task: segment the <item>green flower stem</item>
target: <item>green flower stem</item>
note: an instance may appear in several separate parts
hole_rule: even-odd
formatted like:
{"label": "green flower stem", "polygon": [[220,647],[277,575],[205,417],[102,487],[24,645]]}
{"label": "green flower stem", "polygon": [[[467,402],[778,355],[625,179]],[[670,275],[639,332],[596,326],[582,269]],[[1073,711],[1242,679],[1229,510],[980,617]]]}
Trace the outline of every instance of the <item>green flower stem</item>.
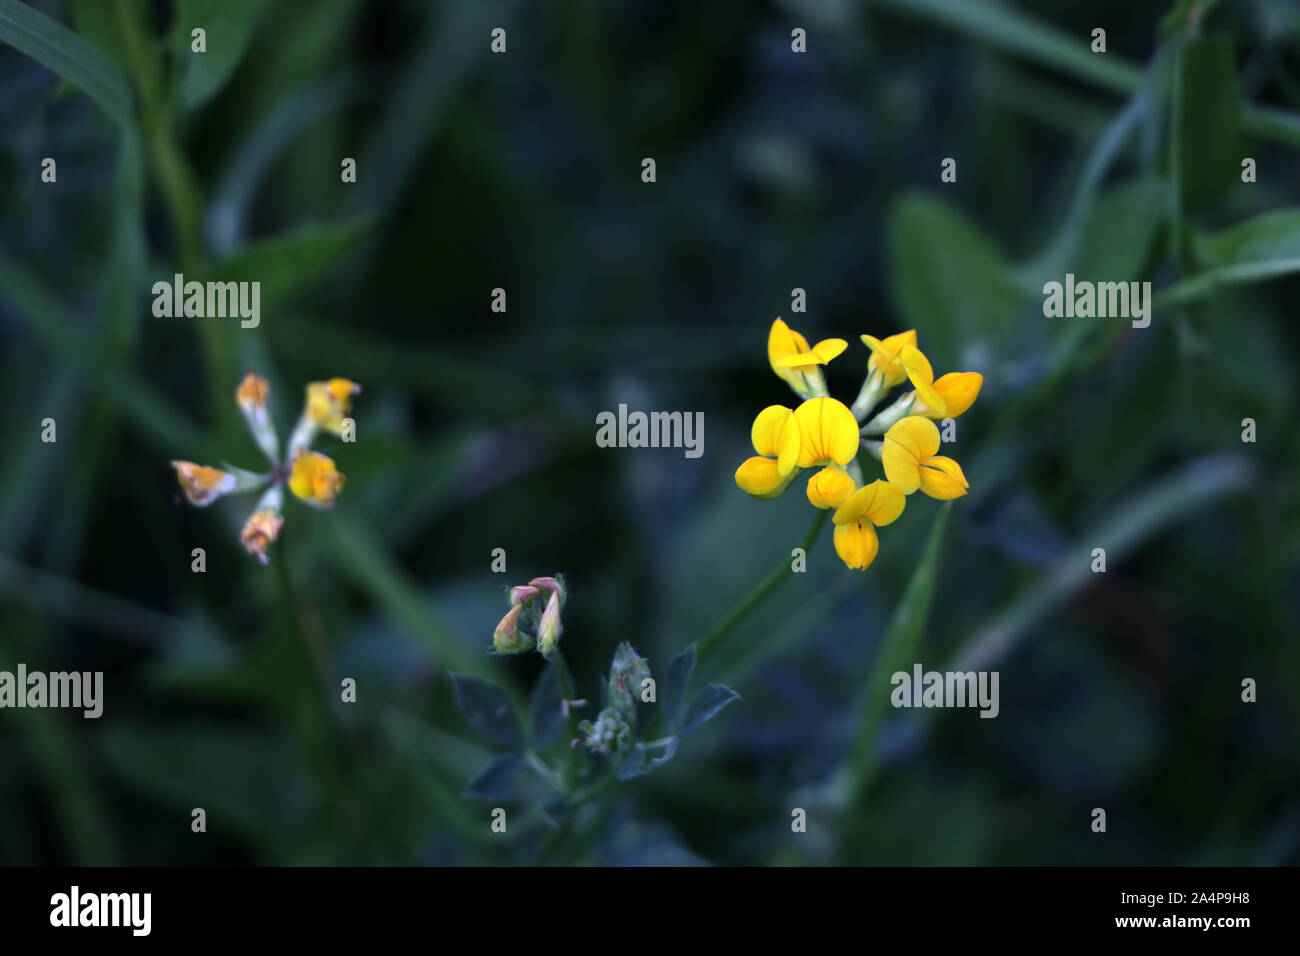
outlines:
{"label": "green flower stem", "polygon": [[883,459],[883,441],[862,439],[860,443],[862,449],[879,461]]}
{"label": "green flower stem", "polygon": [[884,377],[879,371],[873,370],[867,376],[857,397],[851,407],[851,411],[857,421],[861,422],[869,412],[873,410],[887,390],[884,386]]}
{"label": "green flower stem", "polygon": [[569,792],[576,783],[580,764],[580,749],[571,743],[579,737],[576,714],[568,702],[577,698],[573,678],[563,654],[558,647],[551,654],[551,664],[555,668],[557,679],[566,710],[569,746],[564,775],[564,789]]}
{"label": "green flower stem", "polygon": [[[697,659],[702,662],[715,652],[723,639],[731,631],[791,573],[791,560],[787,557],[750,592],[711,630],[697,643]],[[811,548],[825,523],[829,512],[819,509],[800,546],[805,552]]]}
{"label": "green flower stem", "polygon": [[370,777],[334,706],[334,692],[330,682],[326,650],[310,637],[302,622],[288,564],[283,534],[272,562],[276,565],[290,624],[305,651],[321,692],[317,699],[324,714],[329,746],[342,772],[360,795],[370,811],[372,820],[393,861],[401,863],[407,861],[407,853],[399,836],[390,828],[389,817],[378,795],[370,786]]}

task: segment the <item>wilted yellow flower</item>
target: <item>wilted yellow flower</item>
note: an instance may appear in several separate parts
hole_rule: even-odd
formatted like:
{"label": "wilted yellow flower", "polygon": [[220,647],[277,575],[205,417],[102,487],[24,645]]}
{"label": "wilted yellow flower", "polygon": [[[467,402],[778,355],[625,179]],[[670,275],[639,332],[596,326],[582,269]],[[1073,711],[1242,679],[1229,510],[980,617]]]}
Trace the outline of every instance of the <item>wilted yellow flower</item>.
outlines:
{"label": "wilted yellow flower", "polygon": [[260,508],[251,514],[244,526],[241,535],[241,541],[248,553],[256,557],[264,564],[268,563],[267,550],[270,544],[277,540],[284,520],[282,516],[273,508]]}
{"label": "wilted yellow flower", "polygon": [[886,433],[881,450],[881,460],[887,479],[906,495],[919,489],[935,499],[946,500],[964,496],[969,486],[959,464],[951,458],[936,455],[940,445],[940,435],[933,421],[921,416],[909,416],[894,424]]}
{"label": "wilted yellow flower", "polygon": [[347,379],[333,378],[325,382],[313,382],[308,384],[306,390],[306,415],[311,422],[320,428],[337,435],[341,433],[343,419],[349,414],[352,396],[360,393],[361,389],[359,385]]}
{"label": "wilted yellow flower", "polygon": [[188,500],[193,504],[200,507],[207,506],[223,495],[236,489],[238,482],[235,475],[218,469],[185,461],[172,461],[171,465],[176,469],[178,480]]}
{"label": "wilted yellow flower", "polygon": [[774,498],[783,492],[795,475],[801,447],[801,431],[794,412],[787,407],[774,405],[763,409],[755,419],[751,429],[751,439],[758,456],[747,459],[735,472],[735,480],[741,489],[758,498]]}
{"label": "wilted yellow flower", "polygon": [[252,409],[264,409],[269,393],[269,384],[266,379],[258,376],[250,371],[241,382],[236,391],[236,399],[238,404],[246,413]]}
{"label": "wilted yellow flower", "polygon": [[798,467],[803,468],[832,463],[843,466],[854,460],[858,452],[860,437],[857,421],[847,406],[835,399],[827,397],[816,397],[802,403],[794,412],[794,417],[799,426],[800,440],[797,462]]}
{"label": "wilted yellow flower", "polygon": [[810,347],[804,335],[791,329],[781,318],[774,321],[769,333],[768,346],[769,362],[774,372],[785,381],[796,393],[805,398],[826,393],[824,379],[819,366],[826,364],[845,350],[847,343],[842,339],[825,339]]}
{"label": "wilted yellow flower", "polygon": [[338,472],[332,459],[321,453],[301,448],[295,457],[288,482],[290,490],[301,500],[316,507],[331,508],[344,483],[344,475]]}
{"label": "wilted yellow flower", "polygon": [[821,509],[837,508],[857,488],[854,479],[846,472],[835,466],[826,466],[809,478],[806,488],[807,497],[814,506]]}
{"label": "wilted yellow flower", "polygon": [[886,390],[899,384],[906,379],[907,374],[901,361],[901,351],[906,346],[916,347],[917,337],[915,330],[909,330],[887,337],[883,340],[864,334],[859,337],[872,353],[868,363],[869,371],[879,371],[883,377]]}
{"label": "wilted yellow flower", "polygon": [[849,568],[863,570],[875,560],[879,545],[875,527],[890,524],[900,516],[905,506],[905,498],[902,492],[891,483],[878,479],[854,492],[840,505],[833,516],[835,550]]}

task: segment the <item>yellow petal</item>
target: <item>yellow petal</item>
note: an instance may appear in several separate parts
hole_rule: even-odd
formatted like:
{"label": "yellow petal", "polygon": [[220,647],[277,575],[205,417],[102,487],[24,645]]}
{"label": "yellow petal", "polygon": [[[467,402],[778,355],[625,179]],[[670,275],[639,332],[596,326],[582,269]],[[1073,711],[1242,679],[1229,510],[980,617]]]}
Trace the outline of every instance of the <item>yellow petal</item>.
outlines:
{"label": "yellow petal", "polygon": [[777,457],[778,473],[784,477],[792,477],[796,471],[801,454],[803,438],[800,424],[792,414],[786,421],[778,438]]}
{"label": "yellow petal", "polygon": [[824,340],[818,343],[811,350],[817,357],[820,364],[828,363],[844,352],[848,344],[845,340],[838,338]]}
{"label": "yellow petal", "polygon": [[748,459],[735,472],[735,481],[741,489],[752,496],[762,499],[774,498],[783,492],[789,483],[789,477],[782,477],[778,471],[776,459],[755,456]]}
{"label": "yellow petal", "polygon": [[770,329],[768,341],[768,353],[769,361],[775,369],[779,360],[789,355],[794,354],[800,351],[796,338],[799,333],[794,333],[782,319],[778,318],[773,323]]}
{"label": "yellow petal", "polygon": [[344,483],[344,476],[338,472],[332,459],[320,453],[303,449],[295,457],[288,484],[291,491],[299,498],[309,504],[322,508],[331,508]]}
{"label": "yellow petal", "polygon": [[756,453],[773,458],[778,454],[782,432],[793,415],[792,410],[784,406],[774,405],[765,408],[757,415],[751,428],[751,440]]}
{"label": "yellow petal", "polygon": [[[981,390],[983,378],[981,374],[976,372],[947,373],[934,382],[934,389],[942,399],[945,407],[942,413],[931,407],[924,414],[941,418],[945,417],[954,418],[962,414],[971,407]],[[927,406],[930,400],[926,399]]]}
{"label": "yellow petal", "polygon": [[847,406],[835,399],[824,397],[817,397],[804,402],[793,412],[802,433],[798,462],[800,468],[830,462],[845,466],[856,457],[860,442],[859,428],[855,418]]}
{"label": "yellow petal", "polygon": [[837,508],[854,492],[855,484],[854,479],[845,472],[833,467],[825,467],[810,478],[806,487],[807,498],[814,506],[821,509]]}
{"label": "yellow petal", "polygon": [[834,544],[837,553],[849,568],[860,570],[867,568],[874,560],[878,551],[878,537],[870,522],[855,522],[850,524],[837,525],[834,532]]}
{"label": "yellow petal", "polygon": [[926,495],[941,500],[948,500],[964,496],[967,492],[969,485],[959,464],[953,459],[943,456],[933,456],[922,461],[919,470],[920,488]]}
{"label": "yellow petal", "polygon": [[887,437],[882,446],[882,466],[888,482],[896,487],[905,495],[915,492],[920,485],[919,463],[913,453],[901,444]]}
{"label": "yellow petal", "polygon": [[833,522],[837,525],[845,525],[860,521],[868,521],[876,525],[887,525],[897,519],[904,509],[905,497],[900,489],[886,481],[877,480],[859,489],[843,501],[833,516]]}
{"label": "yellow petal", "polygon": [[896,423],[887,431],[885,439],[887,444],[891,441],[905,447],[918,462],[935,454],[939,450],[940,438],[938,428],[930,419],[920,416],[907,416]]}
{"label": "yellow petal", "polygon": [[892,387],[902,382],[907,375],[899,360],[901,351],[906,346],[915,347],[917,339],[915,330],[908,330],[881,340],[869,335],[862,335],[861,340],[873,351],[869,363],[869,369],[878,369],[884,374],[886,387]]}
{"label": "yellow petal", "polygon": [[925,405],[928,410],[936,413],[939,418],[946,417],[946,405],[944,397],[935,389],[932,368],[928,360],[921,351],[911,346],[903,346],[900,355],[900,360],[916,392],[917,396]]}
{"label": "yellow petal", "polygon": [[360,392],[360,386],[349,380],[335,377],[325,382],[312,382],[306,386],[306,411],[311,420],[323,429],[335,434],[340,434],[342,429],[342,421],[350,410],[352,396]]}
{"label": "yellow petal", "polygon": [[865,517],[878,527],[890,524],[896,520],[904,510],[906,498],[900,489],[887,481],[876,479],[870,487],[874,488],[874,497],[867,505],[864,511]]}

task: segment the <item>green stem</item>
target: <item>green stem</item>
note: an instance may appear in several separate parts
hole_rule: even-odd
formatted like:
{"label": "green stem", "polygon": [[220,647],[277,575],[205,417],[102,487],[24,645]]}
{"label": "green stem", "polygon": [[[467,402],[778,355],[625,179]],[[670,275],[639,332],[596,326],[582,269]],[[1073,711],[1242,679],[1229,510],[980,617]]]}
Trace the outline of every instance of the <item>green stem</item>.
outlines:
{"label": "green stem", "polygon": [[[738,603],[731,609],[729,613],[697,643],[697,659],[702,662],[715,652],[723,639],[751,611],[767,597],[792,571],[792,564],[789,558],[784,558],[781,563]],[[799,546],[806,552],[811,548],[825,523],[829,512],[825,510],[819,510]]]}
{"label": "green stem", "polygon": [[569,744],[564,776],[564,790],[571,790],[576,782],[580,763],[579,759],[580,755],[579,748],[572,746],[572,742],[578,738],[577,717],[569,703],[577,698],[573,678],[563,654],[558,647],[551,654],[551,663],[555,670],[562,697],[565,702]]}

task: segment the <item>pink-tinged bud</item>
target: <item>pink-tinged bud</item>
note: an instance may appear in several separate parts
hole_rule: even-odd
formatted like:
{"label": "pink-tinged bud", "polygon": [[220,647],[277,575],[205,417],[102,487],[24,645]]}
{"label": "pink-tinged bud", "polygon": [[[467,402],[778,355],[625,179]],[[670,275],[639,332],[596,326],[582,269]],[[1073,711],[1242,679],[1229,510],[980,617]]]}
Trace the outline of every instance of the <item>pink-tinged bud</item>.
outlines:
{"label": "pink-tinged bud", "polygon": [[529,582],[529,586],[540,589],[550,590],[553,595],[558,595],[560,606],[562,607],[566,597],[564,586],[562,578],[546,576],[534,578]]}
{"label": "pink-tinged bud", "polygon": [[530,586],[516,586],[511,588],[509,595],[509,602],[512,606],[526,604],[540,593],[536,587]]}
{"label": "pink-tinged bud", "polygon": [[557,646],[563,631],[562,623],[560,619],[560,590],[553,590],[538,626],[537,639],[539,652],[548,659]]}
{"label": "pink-tinged bud", "polygon": [[500,654],[513,654],[528,650],[532,645],[531,639],[518,630],[518,619],[522,609],[521,605],[515,604],[506,614],[497,626],[493,639],[493,649]]}

